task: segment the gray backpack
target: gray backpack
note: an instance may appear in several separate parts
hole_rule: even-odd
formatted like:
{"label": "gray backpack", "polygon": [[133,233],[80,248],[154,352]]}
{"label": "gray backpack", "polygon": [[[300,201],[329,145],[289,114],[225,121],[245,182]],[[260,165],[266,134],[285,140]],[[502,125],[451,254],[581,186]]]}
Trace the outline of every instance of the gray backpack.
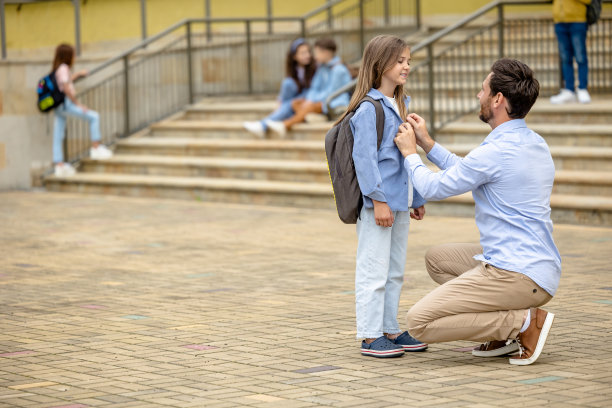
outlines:
{"label": "gray backpack", "polygon": [[328,131],[325,138],[325,147],[329,174],[333,188],[335,202],[339,217],[345,224],[356,224],[363,204],[363,197],[359,186],[352,156],[353,151],[354,139],[350,126],[350,120],[362,103],[369,102],[374,105],[376,113],[377,145],[379,150],[382,142],[384,129],[384,112],[381,102],[366,95],[359,103],[355,109],[347,114],[342,120]]}

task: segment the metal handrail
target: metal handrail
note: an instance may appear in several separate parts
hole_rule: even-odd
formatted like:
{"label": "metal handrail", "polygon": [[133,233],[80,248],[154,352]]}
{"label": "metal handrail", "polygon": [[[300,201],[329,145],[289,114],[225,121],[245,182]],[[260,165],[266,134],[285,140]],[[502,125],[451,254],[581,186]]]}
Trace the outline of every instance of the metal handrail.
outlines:
{"label": "metal handrail", "polygon": [[[504,16],[503,11],[503,6],[540,5],[551,4],[553,0],[496,0],[484,6],[453,24],[435,33],[411,48],[411,53],[415,53],[421,50],[427,49],[427,59],[418,66],[429,65],[430,73],[429,78],[432,82],[433,65],[432,63],[435,58],[433,51],[433,45],[440,40],[446,37],[482,16],[497,8],[499,10],[498,17],[501,23],[500,27],[499,46],[500,54],[503,54],[503,20]],[[335,91],[326,99],[325,104],[329,108],[331,101],[343,93],[354,91],[356,84],[356,78],[353,81]],[[436,131],[434,119],[435,115],[433,92],[433,84],[429,83],[429,97],[430,125],[433,135]],[[603,0],[602,3],[612,3],[612,0]]]}

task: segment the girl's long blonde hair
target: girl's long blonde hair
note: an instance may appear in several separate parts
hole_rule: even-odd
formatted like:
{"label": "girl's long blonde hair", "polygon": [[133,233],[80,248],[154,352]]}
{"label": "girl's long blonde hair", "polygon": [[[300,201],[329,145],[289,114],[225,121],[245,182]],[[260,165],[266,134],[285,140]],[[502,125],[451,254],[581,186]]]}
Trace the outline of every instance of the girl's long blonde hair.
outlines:
{"label": "girl's long blonde hair", "polygon": [[[339,123],[347,114],[355,109],[361,100],[366,96],[370,89],[378,89],[381,85],[383,74],[396,64],[402,53],[409,47],[407,43],[399,37],[387,35],[379,35],[370,40],[365,48],[361,66],[359,70],[355,91],[354,91],[347,110],[336,123]],[[394,97],[397,103],[400,116],[405,120],[408,114],[404,99],[405,93],[403,85],[398,85],[394,91]]]}

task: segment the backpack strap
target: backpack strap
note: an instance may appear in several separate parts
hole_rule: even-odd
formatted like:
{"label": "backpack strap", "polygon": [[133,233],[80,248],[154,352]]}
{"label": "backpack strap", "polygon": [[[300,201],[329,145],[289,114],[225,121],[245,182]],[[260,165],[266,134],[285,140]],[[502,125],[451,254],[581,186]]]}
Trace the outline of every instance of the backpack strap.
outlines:
{"label": "backpack strap", "polygon": [[375,108],[376,116],[377,141],[378,150],[382,143],[384,129],[384,125],[385,117],[383,108],[381,102],[372,98],[369,96],[365,96],[359,103],[355,109],[355,111],[360,107],[363,102],[369,102],[373,104]]}

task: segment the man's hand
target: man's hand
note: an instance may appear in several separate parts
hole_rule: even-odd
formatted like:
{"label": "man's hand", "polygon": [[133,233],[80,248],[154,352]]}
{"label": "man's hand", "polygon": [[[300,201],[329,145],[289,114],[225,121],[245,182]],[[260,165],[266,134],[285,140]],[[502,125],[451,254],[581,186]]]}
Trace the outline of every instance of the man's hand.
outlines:
{"label": "man's hand", "polygon": [[376,225],[383,227],[391,227],[394,222],[394,218],[393,213],[387,203],[374,200],[372,200],[374,205],[374,213],[375,217]]}
{"label": "man's hand", "polygon": [[407,121],[412,127],[414,131],[416,139],[416,143],[427,153],[432,149],[435,143],[431,138],[428,133],[425,120],[421,117],[414,113],[412,113],[407,116]]}
{"label": "man's hand", "polygon": [[410,213],[410,217],[413,219],[417,220],[421,220],[424,218],[425,214],[425,207],[423,206],[420,207],[415,209]]}
{"label": "man's hand", "polygon": [[411,125],[407,123],[402,123],[399,127],[398,132],[394,140],[398,148],[404,157],[407,157],[408,155],[416,153],[416,142],[415,133]]}

